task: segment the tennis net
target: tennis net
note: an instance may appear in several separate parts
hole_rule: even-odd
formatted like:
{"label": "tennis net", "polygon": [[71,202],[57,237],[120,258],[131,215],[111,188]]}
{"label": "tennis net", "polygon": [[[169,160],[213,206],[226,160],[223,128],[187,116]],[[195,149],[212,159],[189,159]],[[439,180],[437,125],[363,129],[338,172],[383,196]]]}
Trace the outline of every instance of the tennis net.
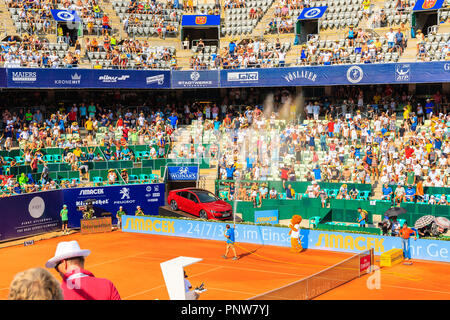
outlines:
{"label": "tennis net", "polygon": [[307,300],[312,299],[328,291],[370,272],[374,262],[374,257],[373,248],[357,254],[324,270],[312,275],[308,277],[282,287],[262,294],[251,298],[248,300]]}

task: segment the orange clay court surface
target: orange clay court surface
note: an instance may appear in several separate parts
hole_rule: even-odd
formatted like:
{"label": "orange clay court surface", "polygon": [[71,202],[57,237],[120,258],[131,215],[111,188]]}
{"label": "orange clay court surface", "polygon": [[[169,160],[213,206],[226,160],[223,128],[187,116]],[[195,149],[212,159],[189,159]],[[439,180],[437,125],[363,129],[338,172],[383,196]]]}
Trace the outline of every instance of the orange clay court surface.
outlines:
{"label": "orange clay court surface", "polygon": [[[243,247],[259,255],[250,254],[237,247],[237,253],[242,257],[237,261],[222,258],[225,247],[225,242],[172,237],[126,233],[116,231],[111,233],[87,235],[76,234],[39,241],[31,246],[17,246],[0,249],[0,299],[7,299],[9,284],[17,272],[33,267],[43,266],[47,260],[53,256],[58,241],[77,240],[82,249],[91,249],[91,255],[87,258],[85,268],[97,276],[111,279],[116,286],[123,299],[161,299],[168,299],[160,266],[161,262],[180,256],[198,257],[204,260],[185,268],[194,287],[204,281],[208,290],[201,295],[201,299],[234,300],[246,299],[293,282],[324,269],[351,256],[350,254],[319,250],[308,250],[300,254],[293,254],[285,247],[265,246],[242,244]],[[412,266],[399,264],[393,267],[381,269],[381,290],[369,290],[366,286],[368,274],[324,294],[316,299],[450,299],[450,284],[449,263],[415,261]],[[60,280],[55,271],[50,271]]]}

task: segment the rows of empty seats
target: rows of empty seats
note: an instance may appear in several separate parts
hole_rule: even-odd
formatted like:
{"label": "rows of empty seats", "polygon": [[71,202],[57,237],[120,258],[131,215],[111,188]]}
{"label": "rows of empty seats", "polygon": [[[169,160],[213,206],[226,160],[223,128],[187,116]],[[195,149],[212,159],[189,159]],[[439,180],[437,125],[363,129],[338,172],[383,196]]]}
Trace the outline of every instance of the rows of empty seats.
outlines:
{"label": "rows of empty seats", "polygon": [[[246,7],[236,8],[225,8],[225,13],[226,17],[222,22],[222,35],[250,34],[256,26],[268,9],[272,4],[273,0],[250,0],[245,2]],[[250,11],[253,9],[260,10],[261,14],[256,17],[250,18]]]}
{"label": "rows of empty seats", "polygon": [[449,48],[450,44],[450,33],[435,34],[431,33],[425,38],[425,42],[419,44],[419,48],[417,56],[417,60],[422,61],[431,61],[446,60],[450,60],[450,52]]}
{"label": "rows of empty seats", "polygon": [[135,5],[130,5],[134,2],[118,0],[120,1],[113,1],[112,5],[120,19],[126,32],[134,36],[158,36],[165,37],[165,35],[170,36],[176,36],[180,29],[180,22],[183,11],[172,7],[174,6],[164,2],[154,2],[134,1]]}

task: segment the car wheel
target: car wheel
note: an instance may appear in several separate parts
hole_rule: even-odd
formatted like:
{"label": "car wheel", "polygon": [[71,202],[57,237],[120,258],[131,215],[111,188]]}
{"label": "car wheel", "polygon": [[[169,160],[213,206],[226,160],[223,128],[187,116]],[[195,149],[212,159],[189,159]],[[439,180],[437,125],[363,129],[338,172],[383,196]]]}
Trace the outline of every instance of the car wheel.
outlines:
{"label": "car wheel", "polygon": [[199,216],[201,219],[205,219],[206,221],[208,218],[208,217],[207,213],[203,210],[201,210],[199,214]]}
{"label": "car wheel", "polygon": [[171,209],[174,211],[177,211],[178,210],[178,206],[175,200],[172,200],[170,204],[171,205]]}

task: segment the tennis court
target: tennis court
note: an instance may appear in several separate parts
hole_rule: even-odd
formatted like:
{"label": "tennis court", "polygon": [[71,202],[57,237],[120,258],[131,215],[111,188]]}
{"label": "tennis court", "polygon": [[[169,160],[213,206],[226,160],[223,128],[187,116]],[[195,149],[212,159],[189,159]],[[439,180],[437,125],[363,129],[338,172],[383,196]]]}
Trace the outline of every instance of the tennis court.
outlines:
{"label": "tennis court", "polygon": [[[351,254],[319,250],[308,250],[300,254],[289,253],[289,248],[282,247],[241,244],[247,251],[237,248],[240,260],[236,261],[223,259],[224,242],[128,233],[117,231],[111,233],[87,235],[75,234],[37,242],[31,246],[19,246],[0,249],[0,259],[2,263],[0,278],[0,299],[7,298],[9,284],[16,273],[31,267],[44,266],[47,259],[53,256],[58,241],[78,240],[82,249],[90,249],[93,253],[86,259],[86,268],[97,276],[111,279],[118,289],[123,299],[168,299],[159,263],[179,256],[201,257],[203,261],[185,268],[194,287],[204,281],[207,291],[201,295],[201,299],[217,299],[236,300],[247,299],[289,284],[323,270],[352,256]],[[450,299],[450,277],[447,272],[449,264],[418,261],[412,266],[398,265],[392,268],[381,270],[381,290],[370,290],[366,288],[367,275],[343,285],[318,297],[318,299]],[[51,270],[53,274],[59,278],[55,271]]]}

